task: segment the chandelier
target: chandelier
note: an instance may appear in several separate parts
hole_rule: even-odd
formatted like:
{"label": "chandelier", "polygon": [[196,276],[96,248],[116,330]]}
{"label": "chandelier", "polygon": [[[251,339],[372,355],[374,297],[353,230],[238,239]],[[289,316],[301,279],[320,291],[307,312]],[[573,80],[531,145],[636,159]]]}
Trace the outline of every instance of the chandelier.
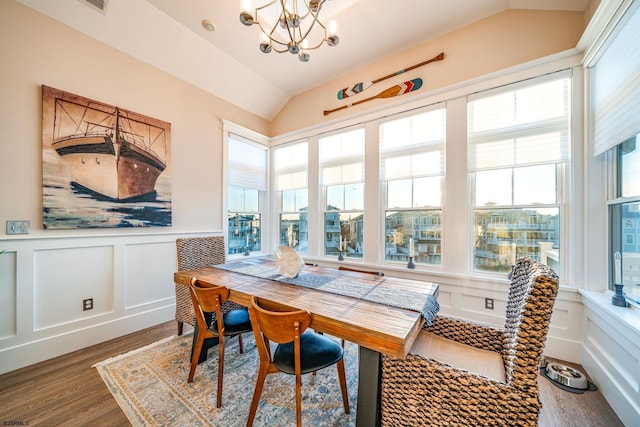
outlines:
{"label": "chandelier", "polygon": [[336,46],[339,42],[336,23],[332,19],[329,23],[328,28],[320,21],[319,15],[323,5],[327,0],[274,0],[257,7],[252,14],[251,0],[243,0],[240,20],[245,26],[258,25],[260,29],[261,40],[259,46],[260,50],[264,53],[268,53],[273,50],[279,53],[289,52],[293,54],[297,54],[300,61],[309,62],[309,51],[320,47],[325,42],[330,46]]}

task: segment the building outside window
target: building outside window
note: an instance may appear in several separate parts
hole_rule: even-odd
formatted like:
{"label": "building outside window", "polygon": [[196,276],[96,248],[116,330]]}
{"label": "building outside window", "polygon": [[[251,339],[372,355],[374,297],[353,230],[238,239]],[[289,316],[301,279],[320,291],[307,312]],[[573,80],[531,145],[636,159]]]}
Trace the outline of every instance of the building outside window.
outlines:
{"label": "building outside window", "polygon": [[320,184],[322,188],[324,201],[323,218],[323,238],[324,254],[328,256],[337,256],[342,249],[343,257],[358,258],[363,258],[364,226],[364,166],[365,136],[363,127],[338,133],[319,137],[319,150]]}
{"label": "building outside window", "polygon": [[380,178],[386,201],[384,212],[385,221],[384,226],[385,243],[384,260],[407,263],[410,255],[415,263],[441,265],[442,213],[442,193],[444,170],[445,126],[446,109],[441,106],[425,112],[387,121],[380,125]]}
{"label": "building outside window", "polygon": [[227,247],[228,254],[248,254],[262,251],[262,220],[263,205],[267,188],[267,147],[230,133],[228,140],[229,153],[228,164],[229,175],[228,180],[228,242]]}
{"label": "building outside window", "polygon": [[308,150],[308,142],[303,142],[275,148],[273,152],[274,157],[275,187],[279,203],[279,245],[289,246],[298,252],[306,253],[308,249],[308,192],[307,188]]}
{"label": "building outside window", "polygon": [[508,273],[518,257],[525,256],[549,265],[557,271],[561,271],[560,254],[562,215],[562,190],[570,155],[570,72],[561,72],[473,95],[468,98],[468,166],[472,188],[473,246],[473,270],[483,272]]}

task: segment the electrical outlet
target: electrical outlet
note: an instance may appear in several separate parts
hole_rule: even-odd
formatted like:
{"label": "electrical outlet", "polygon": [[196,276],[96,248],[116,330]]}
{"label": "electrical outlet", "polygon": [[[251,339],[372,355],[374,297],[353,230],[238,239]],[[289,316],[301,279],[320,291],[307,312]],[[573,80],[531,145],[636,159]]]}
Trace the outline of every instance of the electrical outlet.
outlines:
{"label": "electrical outlet", "polygon": [[25,220],[7,220],[6,223],[6,234],[10,235],[17,234],[28,234],[30,225],[29,221]]}
{"label": "electrical outlet", "polygon": [[494,299],[490,298],[485,298],[485,309],[488,309],[493,310],[494,308]]}
{"label": "electrical outlet", "polygon": [[89,298],[87,299],[83,299],[83,311],[85,311],[93,309],[93,298]]}

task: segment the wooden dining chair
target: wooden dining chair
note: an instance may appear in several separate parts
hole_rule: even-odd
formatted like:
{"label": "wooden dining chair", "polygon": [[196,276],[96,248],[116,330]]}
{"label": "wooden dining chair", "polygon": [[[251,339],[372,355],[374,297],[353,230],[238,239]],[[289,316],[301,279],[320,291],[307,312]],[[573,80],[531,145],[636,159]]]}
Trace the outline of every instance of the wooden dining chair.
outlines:
{"label": "wooden dining chair", "polygon": [[[200,281],[193,277],[189,288],[194,309],[197,326],[197,334],[195,338],[191,361],[191,365],[187,382],[192,383],[199,358],[206,339],[217,338],[219,351],[216,407],[221,407],[222,395],[224,359],[224,348],[227,341],[223,338],[237,336],[239,341],[239,352],[243,353],[242,334],[252,330],[250,319],[246,309],[236,309],[222,314],[222,305],[228,300],[230,292],[228,288]],[[215,313],[217,318],[208,325],[205,317],[205,313]]]}
{"label": "wooden dining chair", "polygon": [[359,269],[341,266],[338,269],[342,271],[347,271],[365,273],[380,276],[384,276],[384,272],[380,271],[372,271]]}
{"label": "wooden dining chair", "polygon": [[[296,414],[297,426],[301,427],[301,375],[319,370],[335,364],[337,368],[345,413],[349,415],[349,407],[342,347],[335,341],[322,335],[305,331],[311,323],[311,314],[305,310],[300,310],[284,312],[271,310],[262,306],[265,302],[260,301],[253,295],[249,312],[260,360],[257,379],[247,423],[248,427],[252,427],[266,376],[273,373],[282,372],[296,376]],[[272,356],[270,341],[278,344]]]}

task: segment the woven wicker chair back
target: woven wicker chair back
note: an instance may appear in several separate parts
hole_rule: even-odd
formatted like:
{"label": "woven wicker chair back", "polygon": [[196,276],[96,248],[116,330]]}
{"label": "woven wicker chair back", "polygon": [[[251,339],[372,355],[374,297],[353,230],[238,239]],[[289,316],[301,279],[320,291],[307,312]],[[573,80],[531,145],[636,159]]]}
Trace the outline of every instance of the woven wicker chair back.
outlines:
{"label": "woven wicker chair back", "polygon": [[176,240],[177,249],[178,271],[189,270],[219,264],[224,264],[226,261],[226,250],[223,236],[213,236],[211,237],[181,238]]}
{"label": "woven wicker chair back", "polygon": [[527,258],[519,258],[513,272],[506,307],[505,334],[506,341],[503,354],[507,382],[522,390],[537,388],[539,360],[542,354],[548,330],[555,298],[558,290],[558,276],[551,268]]}
{"label": "woven wicker chair back", "polygon": [[[209,237],[180,238],[176,240],[177,252],[177,266],[179,271],[195,269],[225,263],[226,261],[226,250],[223,236],[212,236]],[[176,321],[195,325],[195,314],[190,294],[189,287],[175,284],[176,300]]]}

